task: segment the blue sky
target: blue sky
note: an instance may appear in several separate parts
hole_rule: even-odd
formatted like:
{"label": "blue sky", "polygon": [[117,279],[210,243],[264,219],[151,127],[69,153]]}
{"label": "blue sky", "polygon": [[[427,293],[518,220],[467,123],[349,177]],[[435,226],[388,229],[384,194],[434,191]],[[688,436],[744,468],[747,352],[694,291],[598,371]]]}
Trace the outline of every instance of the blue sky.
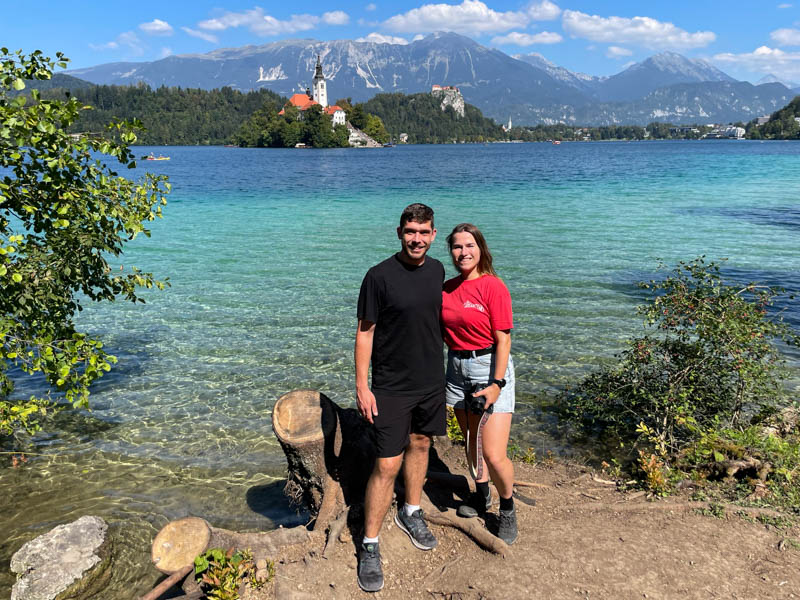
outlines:
{"label": "blue sky", "polygon": [[93,1],[77,0],[70,2],[43,0],[33,4],[16,0],[1,0],[0,45],[27,51],[40,49],[51,55],[62,50],[71,60],[71,69],[118,61],[153,61],[170,54],[203,53],[219,48],[263,44],[288,38],[355,39],[406,43],[434,31],[453,31],[510,54],[538,52],[561,67],[596,75],[610,75],[657,52],[671,50],[692,58],[704,58],[733,77],[754,82],[770,73],[787,82],[800,82],[800,0],[681,0],[649,2],[629,0],[453,0],[427,3],[416,0],[330,0],[326,2],[227,2],[223,0]]}

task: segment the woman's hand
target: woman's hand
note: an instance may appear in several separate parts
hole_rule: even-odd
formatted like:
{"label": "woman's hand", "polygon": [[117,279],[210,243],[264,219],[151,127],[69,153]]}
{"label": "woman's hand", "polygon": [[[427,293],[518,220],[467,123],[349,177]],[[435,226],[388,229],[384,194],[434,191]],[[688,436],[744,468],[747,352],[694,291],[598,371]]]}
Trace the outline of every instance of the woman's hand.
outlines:
{"label": "woman's hand", "polygon": [[499,386],[495,383],[493,383],[482,390],[473,394],[473,397],[484,397],[484,410],[488,409],[492,405],[498,400],[501,390]]}

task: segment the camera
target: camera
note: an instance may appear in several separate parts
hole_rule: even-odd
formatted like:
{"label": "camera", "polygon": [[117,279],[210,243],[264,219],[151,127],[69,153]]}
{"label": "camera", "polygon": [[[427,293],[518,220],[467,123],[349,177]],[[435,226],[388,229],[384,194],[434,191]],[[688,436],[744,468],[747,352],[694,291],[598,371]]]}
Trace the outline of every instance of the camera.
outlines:
{"label": "camera", "polygon": [[494,406],[493,404],[486,409],[485,406],[485,396],[476,397],[472,395],[488,387],[489,383],[477,383],[472,385],[470,392],[465,395],[465,402],[467,410],[475,414],[479,415],[485,412],[492,414]]}

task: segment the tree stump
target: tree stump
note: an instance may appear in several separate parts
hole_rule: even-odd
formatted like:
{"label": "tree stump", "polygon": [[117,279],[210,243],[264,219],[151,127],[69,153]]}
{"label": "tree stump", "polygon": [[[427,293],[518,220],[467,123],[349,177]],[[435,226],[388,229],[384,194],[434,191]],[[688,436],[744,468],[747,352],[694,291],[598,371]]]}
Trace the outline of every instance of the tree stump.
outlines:
{"label": "tree stump", "polygon": [[374,462],[375,451],[368,425],[355,409],[343,409],[322,393],[311,390],[296,390],[279,397],[273,410],[273,430],[287,458],[288,468],[287,494],[293,501],[305,505],[316,519],[314,530],[323,529],[341,514],[345,507],[360,503]]}

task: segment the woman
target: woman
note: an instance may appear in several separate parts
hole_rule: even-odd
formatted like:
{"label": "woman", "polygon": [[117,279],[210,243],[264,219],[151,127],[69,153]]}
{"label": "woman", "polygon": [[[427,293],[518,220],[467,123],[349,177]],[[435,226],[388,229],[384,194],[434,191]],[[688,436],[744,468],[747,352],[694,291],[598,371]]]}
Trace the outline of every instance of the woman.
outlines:
{"label": "woman", "polygon": [[[513,497],[514,466],[506,454],[515,402],[513,362],[510,355],[510,331],[513,326],[510,294],[493,269],[491,254],[479,229],[472,224],[463,223],[456,226],[447,238],[452,261],[460,275],[444,283],[442,313],[444,339],[448,346],[447,383],[447,404],[454,408],[459,425],[469,442],[470,462],[477,463],[478,424],[484,420],[481,430],[482,454],[489,473],[476,478],[477,491],[468,503],[458,508],[460,516],[476,516],[492,507],[488,481],[490,475],[500,496],[498,537],[510,544],[518,537]],[[469,410],[465,401],[471,396],[483,402],[488,418]],[[486,385],[483,389],[475,388],[476,384]]]}

